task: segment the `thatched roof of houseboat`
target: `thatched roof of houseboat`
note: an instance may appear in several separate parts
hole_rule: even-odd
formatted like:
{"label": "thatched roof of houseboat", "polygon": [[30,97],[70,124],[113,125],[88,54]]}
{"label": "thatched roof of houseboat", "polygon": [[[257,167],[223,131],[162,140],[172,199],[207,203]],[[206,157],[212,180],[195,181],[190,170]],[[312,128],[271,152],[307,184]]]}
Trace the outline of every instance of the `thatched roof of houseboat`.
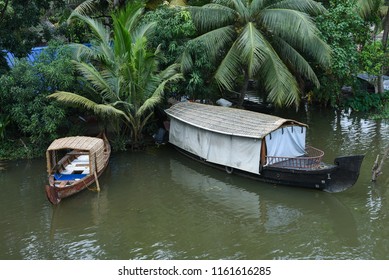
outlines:
{"label": "thatched roof of houseboat", "polygon": [[180,102],[167,109],[166,112],[170,117],[203,129],[223,134],[231,135],[254,138],[263,138],[268,134],[283,126],[292,125],[307,126],[304,124],[296,121],[265,114],[239,109],[208,105],[190,102]]}
{"label": "thatched roof of houseboat", "polygon": [[99,150],[104,148],[104,142],[102,139],[94,137],[80,136],[75,136],[71,137],[67,137],[54,140],[48,148],[47,150],[49,151],[53,150],[68,149],[75,149],[79,150],[90,151],[90,153],[94,153],[98,151]]}

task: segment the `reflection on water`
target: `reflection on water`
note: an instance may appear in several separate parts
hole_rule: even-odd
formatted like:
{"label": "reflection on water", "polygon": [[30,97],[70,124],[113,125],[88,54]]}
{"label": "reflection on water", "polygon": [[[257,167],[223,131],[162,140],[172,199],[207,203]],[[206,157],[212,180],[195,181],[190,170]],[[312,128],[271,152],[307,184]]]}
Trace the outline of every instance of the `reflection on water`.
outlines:
{"label": "reflection on water", "polygon": [[359,150],[374,152],[378,152],[385,147],[376,146],[377,140],[382,139],[389,139],[389,123],[385,121],[376,121],[360,118],[361,117],[350,118],[349,114],[341,113],[337,113],[331,125],[335,136],[335,142],[340,144],[341,151],[348,153],[352,153]]}
{"label": "reflection on water", "polygon": [[0,258],[5,259],[359,259],[387,259],[389,255],[389,219],[387,186],[389,178],[386,170],[374,186],[370,181],[370,170],[377,153],[389,143],[389,131],[388,122],[367,120],[362,117],[341,113],[316,112],[308,114],[301,120],[311,125],[307,137],[312,144],[326,151],[326,159],[330,161],[339,154],[361,153],[366,155],[360,178],[353,188],[343,193],[333,194],[303,189],[271,185],[227,174],[192,161],[168,146],[150,149],[145,152],[113,154],[108,170],[100,177],[101,193],[88,190],[62,201],[58,206],[53,206],[46,200],[43,187],[46,179],[44,159],[8,162],[5,170],[0,171],[0,185],[2,189],[0,208],[2,215],[0,222]]}
{"label": "reflection on water", "polygon": [[[339,238],[350,241],[348,243],[357,243],[355,221],[348,208],[346,207],[333,196],[326,193],[298,190],[298,196],[294,195],[297,190],[281,187],[282,194],[275,194],[281,190],[275,190],[268,185],[257,183],[259,186],[253,188],[251,181],[242,180],[234,178],[239,185],[239,187],[233,185],[225,182],[225,175],[221,173],[212,176],[196,171],[195,166],[184,165],[185,161],[183,159],[179,160],[170,160],[170,164],[172,172],[172,179],[181,184],[183,188],[189,189],[197,195],[201,195],[205,199],[210,201],[210,203],[222,206],[223,211],[231,213],[240,219],[250,221],[249,225],[264,233],[274,234],[285,233],[295,230],[295,226],[307,218],[307,212],[311,217],[314,216],[319,219],[312,221],[316,224],[318,220],[323,223],[323,218],[326,219],[327,214],[333,215],[329,221],[332,228]],[[343,229],[345,223],[348,225]],[[323,216],[321,219],[316,216]]]}

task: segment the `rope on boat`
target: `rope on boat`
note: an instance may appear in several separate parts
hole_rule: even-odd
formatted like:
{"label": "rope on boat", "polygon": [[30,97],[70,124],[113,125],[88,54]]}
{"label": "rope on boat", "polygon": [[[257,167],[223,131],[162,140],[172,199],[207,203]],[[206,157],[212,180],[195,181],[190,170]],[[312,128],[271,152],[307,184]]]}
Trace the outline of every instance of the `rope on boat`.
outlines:
{"label": "rope on boat", "polygon": [[228,166],[225,166],[225,169],[228,174],[232,174],[233,172],[233,168]]}

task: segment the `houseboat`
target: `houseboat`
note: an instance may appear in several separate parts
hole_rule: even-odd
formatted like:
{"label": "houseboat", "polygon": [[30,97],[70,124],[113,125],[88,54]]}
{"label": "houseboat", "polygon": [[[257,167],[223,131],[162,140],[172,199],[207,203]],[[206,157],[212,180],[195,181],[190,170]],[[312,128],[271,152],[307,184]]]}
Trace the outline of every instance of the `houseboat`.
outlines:
{"label": "houseboat", "polygon": [[341,192],[353,186],[358,178],[364,155],[353,155],[336,157],[333,164],[327,164],[322,161],[325,152],[306,144],[307,125],[297,121],[240,109],[209,105],[191,102],[180,102],[170,107],[166,112],[170,119],[169,136],[169,142],[185,154],[195,159],[224,170],[229,174],[234,173],[274,184],[286,185],[316,189],[331,192]]}

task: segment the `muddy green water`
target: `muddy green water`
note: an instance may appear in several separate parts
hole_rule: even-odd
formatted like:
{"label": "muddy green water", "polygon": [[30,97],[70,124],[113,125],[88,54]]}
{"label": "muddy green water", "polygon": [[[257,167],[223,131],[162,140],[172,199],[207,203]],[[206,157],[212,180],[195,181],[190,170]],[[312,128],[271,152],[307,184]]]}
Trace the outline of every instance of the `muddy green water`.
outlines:
{"label": "muddy green water", "polygon": [[330,163],[335,156],[359,153],[366,154],[359,180],[353,188],[342,193],[331,194],[318,191],[272,185],[234,176],[194,162],[180,154],[168,145],[151,148],[144,152],[113,153],[108,170],[100,178],[101,193],[86,191],[64,200],[55,208],[47,201],[44,192],[46,180],[45,159],[5,162],[5,170],[0,171],[0,259],[336,259],[389,259],[389,163],[385,164],[384,173],[375,184],[371,183],[371,168],[377,154],[389,145],[389,121],[373,121],[360,116],[330,112],[311,112],[298,116],[288,115],[309,124],[308,143],[325,150],[325,160]]}

